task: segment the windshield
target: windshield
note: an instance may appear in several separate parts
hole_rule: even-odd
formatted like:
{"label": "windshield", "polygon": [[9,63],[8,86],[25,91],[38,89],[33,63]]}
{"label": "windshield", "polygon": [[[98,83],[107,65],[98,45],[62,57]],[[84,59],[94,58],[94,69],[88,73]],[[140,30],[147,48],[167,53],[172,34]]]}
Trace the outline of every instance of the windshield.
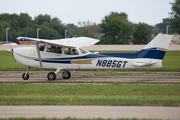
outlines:
{"label": "windshield", "polygon": [[83,54],[89,53],[89,51],[82,48],[79,48],[80,52]]}

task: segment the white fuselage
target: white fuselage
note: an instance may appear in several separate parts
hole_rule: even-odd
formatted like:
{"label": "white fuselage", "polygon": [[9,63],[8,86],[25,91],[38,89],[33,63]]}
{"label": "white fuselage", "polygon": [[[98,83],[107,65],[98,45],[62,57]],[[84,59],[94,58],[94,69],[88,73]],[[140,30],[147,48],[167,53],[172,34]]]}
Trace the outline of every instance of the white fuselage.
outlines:
{"label": "white fuselage", "polygon": [[[160,67],[162,66],[162,60],[145,58],[132,58],[131,55],[135,54],[133,53],[123,53],[125,54],[129,54],[127,58],[125,57],[117,57],[117,55],[111,56],[111,54],[102,54],[86,52],[87,53],[82,53],[81,48],[74,48],[76,49],[78,54],[74,55],[70,54],[66,54],[67,50],[67,48],[63,47],[62,46],[61,51],[60,53],[56,53],[48,51],[48,46],[47,43],[43,51],[40,51],[40,55],[42,63],[42,67],[40,66],[40,62],[38,58],[38,54],[37,49],[36,47],[30,47],[16,48],[13,50],[13,54],[16,61],[18,63],[24,66],[37,68],[50,69],[63,69],[65,70],[70,69],[68,70],[75,69],[147,69],[151,68]],[[142,61],[140,62],[137,61]]]}
{"label": "white fuselage", "polygon": [[148,43],[143,49],[138,52],[134,53],[100,53],[102,54],[95,53],[91,53],[79,47],[95,45],[99,40],[91,38],[85,37],[81,37],[75,38],[51,40],[31,38],[27,37],[18,37],[17,39],[21,41],[32,41],[36,43],[36,47],[16,48],[12,50],[16,62],[22,65],[27,67],[27,71],[21,76],[25,80],[29,79],[29,75],[28,72],[30,67],[46,69],[55,69],[57,72],[50,72],[47,76],[48,80],[56,80],[56,74],[61,70],[63,70],[62,76],[64,79],[68,79],[71,77],[71,73],[67,70],[86,69],[148,69],[153,68],[162,67],[162,61],[169,45],[170,41],[173,37],[170,35],[158,34],[155,38]]}

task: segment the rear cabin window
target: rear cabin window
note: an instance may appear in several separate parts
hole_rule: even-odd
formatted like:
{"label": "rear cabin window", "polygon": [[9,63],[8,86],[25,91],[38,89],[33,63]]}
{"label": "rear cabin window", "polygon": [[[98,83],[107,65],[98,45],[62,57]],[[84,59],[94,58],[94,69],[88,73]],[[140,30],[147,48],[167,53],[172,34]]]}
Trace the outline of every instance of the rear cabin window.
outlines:
{"label": "rear cabin window", "polygon": [[64,53],[64,54],[69,55],[79,55],[79,51],[78,53],[77,49],[73,48],[67,48],[67,47],[63,50],[65,50]]}
{"label": "rear cabin window", "polygon": [[50,45],[48,45],[47,50],[47,52],[57,53],[62,54],[62,47]]}

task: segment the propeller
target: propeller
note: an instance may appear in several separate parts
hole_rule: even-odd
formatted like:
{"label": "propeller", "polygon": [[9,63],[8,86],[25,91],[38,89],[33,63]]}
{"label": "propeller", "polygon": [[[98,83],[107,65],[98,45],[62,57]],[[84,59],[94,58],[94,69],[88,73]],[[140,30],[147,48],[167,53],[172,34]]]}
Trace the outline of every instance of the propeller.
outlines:
{"label": "propeller", "polygon": [[[10,53],[14,54],[13,53],[13,50],[11,44],[9,42],[9,45],[11,49],[10,48]],[[8,52],[9,52],[9,51],[8,50]]]}
{"label": "propeller", "polygon": [[8,51],[8,52],[13,54],[13,49],[10,49],[6,51]]}

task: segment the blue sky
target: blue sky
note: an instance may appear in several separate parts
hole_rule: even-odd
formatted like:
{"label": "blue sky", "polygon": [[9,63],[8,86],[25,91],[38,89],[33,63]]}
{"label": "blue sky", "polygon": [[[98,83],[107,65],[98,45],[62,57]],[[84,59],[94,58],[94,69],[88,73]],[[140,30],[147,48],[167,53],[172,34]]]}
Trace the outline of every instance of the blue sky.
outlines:
{"label": "blue sky", "polygon": [[52,16],[53,17],[58,17],[64,24],[72,23],[77,25],[78,21],[88,21],[88,20],[92,22],[100,23],[103,17],[113,11],[116,12],[124,12],[128,14],[128,20],[134,23],[142,22],[146,23],[150,25],[154,25],[163,21],[161,19],[169,17],[168,12],[171,12],[171,7],[173,6],[169,3],[175,1],[173,0],[0,0],[1,7],[0,8],[0,14],[5,13],[11,13],[9,14],[15,13],[19,14],[23,12],[23,13],[27,13],[33,18],[38,15],[41,14],[47,14]]}

